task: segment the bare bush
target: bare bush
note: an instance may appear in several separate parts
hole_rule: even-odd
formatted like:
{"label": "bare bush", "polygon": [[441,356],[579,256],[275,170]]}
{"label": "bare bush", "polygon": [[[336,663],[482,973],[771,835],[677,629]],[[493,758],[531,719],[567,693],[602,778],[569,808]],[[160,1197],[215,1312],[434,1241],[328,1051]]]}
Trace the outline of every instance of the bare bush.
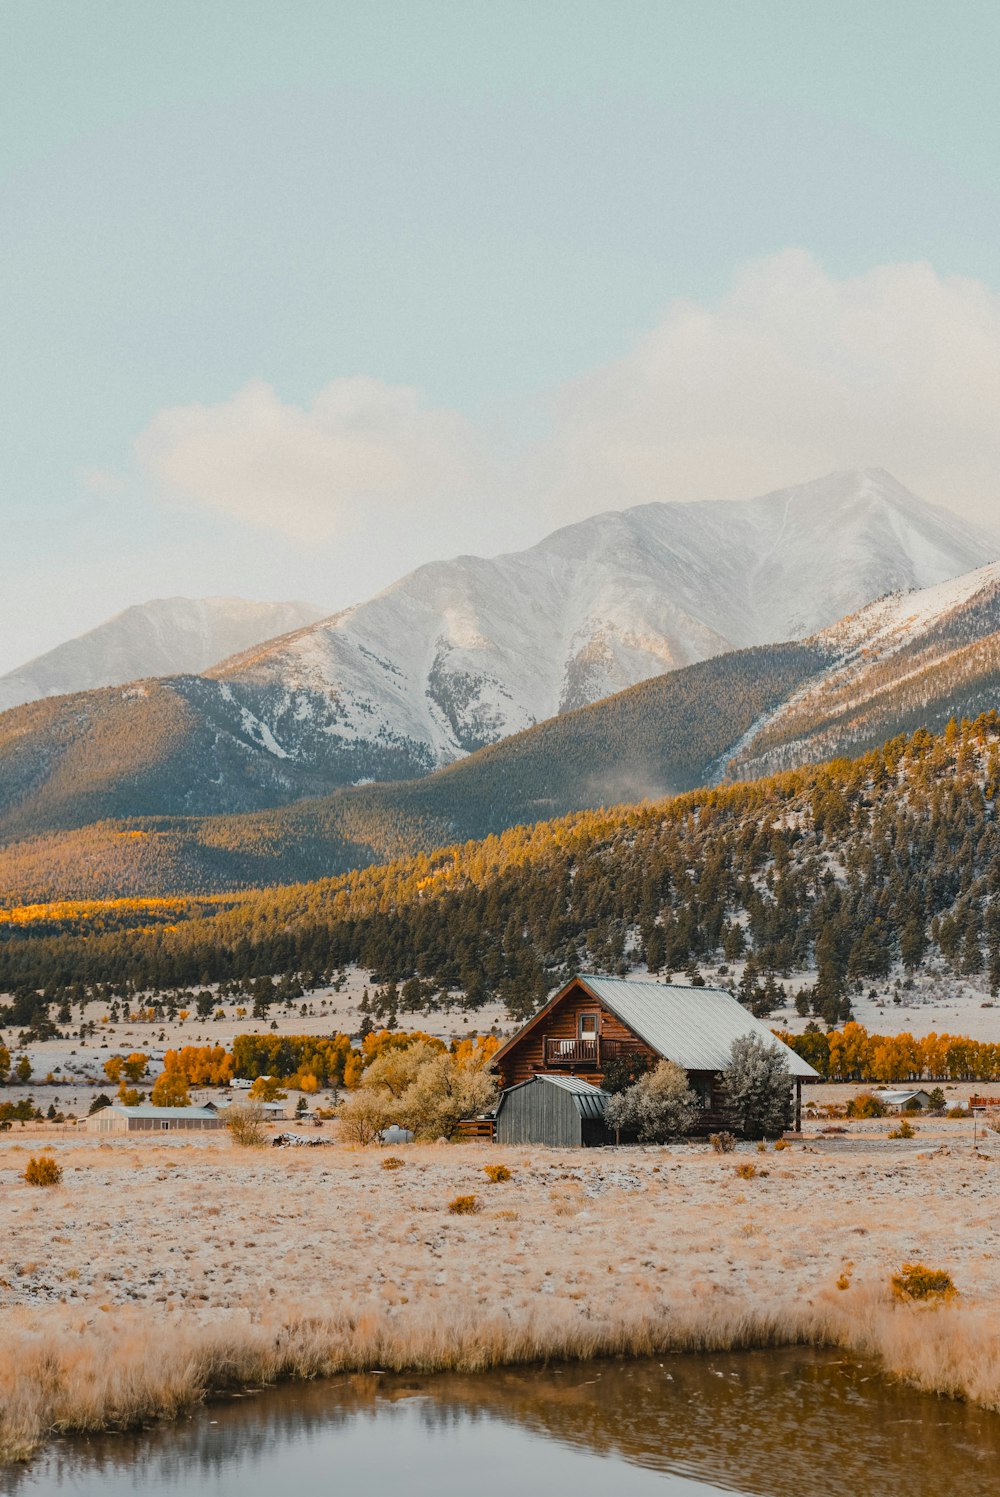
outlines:
{"label": "bare bush", "polygon": [[252,1101],[230,1106],[225,1113],[225,1125],[234,1143],[241,1147],[256,1148],[267,1146],[268,1138],[264,1125],[265,1114],[260,1106]]}

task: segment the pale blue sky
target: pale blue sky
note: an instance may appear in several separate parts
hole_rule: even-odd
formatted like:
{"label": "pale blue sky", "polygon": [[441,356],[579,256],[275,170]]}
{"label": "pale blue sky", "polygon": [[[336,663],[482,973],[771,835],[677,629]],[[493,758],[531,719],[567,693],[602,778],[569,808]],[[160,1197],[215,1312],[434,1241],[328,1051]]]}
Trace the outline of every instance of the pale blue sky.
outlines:
{"label": "pale blue sky", "polygon": [[[938,278],[982,282],[962,301],[989,358],[1000,279],[1000,7],[977,3],[626,3],[392,0],[0,0],[0,503],[4,513],[2,669],[132,602],[167,593],[302,597],[337,608],[437,554],[525,544],[562,519],[622,501],[623,490],[554,476],[549,452],[538,455],[582,379],[631,353],[682,299],[716,309],[751,264],[801,248],[837,288],[878,268],[927,260]],[[400,460],[417,467],[389,506],[352,480],[317,520],[331,450],[295,452],[287,505],[297,505],[303,464],[319,474],[296,524],[246,498],[240,474],[210,493],[231,446],[174,456],[174,426],[149,462],[134,447],[165,409],[224,406],[254,381],[272,386],[287,431],[262,468],[281,491],[290,444],[311,441],[296,413],[332,382],[359,377],[418,390],[425,406],[466,424],[475,453],[444,483],[438,430]],[[861,447],[837,432],[781,450],[773,432],[765,455],[712,468],[718,443],[706,434],[706,480],[693,497],[816,476],[794,468],[814,451],[835,466],[864,460],[911,468],[898,476],[949,503],[947,457],[911,441],[893,406],[886,452],[868,431]],[[986,446],[975,472],[956,482],[956,507],[986,517],[996,501]],[[983,424],[960,417],[949,440],[977,446]],[[942,302],[928,325],[946,326],[953,315]],[[382,433],[383,409],[360,418]]]}

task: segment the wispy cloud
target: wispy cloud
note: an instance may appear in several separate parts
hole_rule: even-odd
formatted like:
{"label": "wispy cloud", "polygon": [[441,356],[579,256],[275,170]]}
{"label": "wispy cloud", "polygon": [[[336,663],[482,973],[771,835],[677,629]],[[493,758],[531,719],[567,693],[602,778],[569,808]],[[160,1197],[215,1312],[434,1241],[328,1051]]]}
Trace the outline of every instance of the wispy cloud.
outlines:
{"label": "wispy cloud", "polygon": [[416,508],[467,498],[483,475],[476,434],[457,413],[427,406],[414,390],[359,376],[332,381],[305,407],[283,402],[269,385],[254,381],[220,404],[182,406],[162,411],[136,441],[136,455],[162,491],[305,540],[328,540],[354,526],[362,506]]}
{"label": "wispy cloud", "polygon": [[954,506],[982,519],[994,519],[1000,489],[1000,296],[980,282],[938,275],[925,263],[889,265],[838,281],[805,252],[791,250],[749,265],[725,297],[710,306],[680,300],[670,306],[659,325],[624,357],[568,385],[554,397],[551,434],[535,455],[534,486],[564,513],[650,501],[749,496],[840,468],[882,466],[927,498]]}
{"label": "wispy cloud", "polygon": [[[452,547],[479,543],[475,510],[490,507],[510,528],[529,502],[536,535],[555,523],[634,503],[748,496],[845,467],[885,467],[918,493],[984,521],[997,521],[1000,479],[1000,295],[978,281],[940,276],[926,263],[887,265],[847,279],[835,279],[804,251],[790,250],[749,265],[724,297],[709,305],[681,299],[669,305],[660,323],[628,353],[551,393],[542,438],[512,461],[488,454],[489,442],[456,412],[428,405],[414,390],[362,377],[337,379],[305,406],[286,403],[265,383],[251,383],[221,404],[182,406],[160,412],[136,443],[138,459],[163,492],[308,541],[327,542],[397,517],[399,544],[412,545],[415,525],[448,537]],[[393,534],[375,537],[392,552]],[[399,554],[398,571],[413,563]]]}

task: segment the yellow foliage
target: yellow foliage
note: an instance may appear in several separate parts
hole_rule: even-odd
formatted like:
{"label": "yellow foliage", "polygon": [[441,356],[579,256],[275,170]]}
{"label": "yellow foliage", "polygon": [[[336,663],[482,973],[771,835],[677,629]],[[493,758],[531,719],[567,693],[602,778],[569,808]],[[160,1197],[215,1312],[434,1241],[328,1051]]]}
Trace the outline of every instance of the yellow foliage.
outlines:
{"label": "yellow foliage", "polygon": [[25,1182],[31,1185],[44,1187],[58,1185],[62,1179],[62,1169],[51,1155],[43,1154],[39,1156],[32,1156],[28,1162],[22,1176]]}
{"label": "yellow foliage", "polygon": [[921,1263],[904,1263],[900,1272],[892,1276],[891,1283],[893,1298],[905,1302],[916,1302],[941,1303],[949,1301],[959,1293],[950,1274],[943,1270],[934,1270]]}
{"label": "yellow foliage", "polygon": [[178,1069],[169,1070],[165,1069],[154,1084],[151,1094],[151,1101],[155,1106],[170,1107],[187,1107],[190,1103],[188,1083],[183,1073]]}

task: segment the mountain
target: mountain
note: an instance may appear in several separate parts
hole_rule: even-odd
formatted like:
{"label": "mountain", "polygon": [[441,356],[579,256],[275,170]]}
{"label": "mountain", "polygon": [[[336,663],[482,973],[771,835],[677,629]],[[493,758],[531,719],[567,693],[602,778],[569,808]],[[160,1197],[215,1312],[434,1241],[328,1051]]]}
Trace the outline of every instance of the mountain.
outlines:
{"label": "mountain", "polygon": [[[877,474],[844,475],[743,505],[651,506],[574,525],[519,556],[425,567],[365,605],[234,657],[206,673],[145,681],[33,703],[0,716],[0,873],[9,897],[230,888],[332,873],[588,806],[682,791],[719,778],[754,774],[874,744],[904,728],[993,705],[994,567],[944,583],[937,574],[992,544]],[[582,707],[570,707],[565,647],[571,602],[597,662],[597,622],[618,602],[621,646],[626,612],[647,645],[656,608],[677,627],[664,654],[694,652],[693,609],[715,616],[708,657]],[[487,656],[494,662],[488,699],[509,714],[496,731],[544,709],[544,683],[560,693],[561,713],[466,755],[442,703],[467,727],[487,700],[482,667]],[[851,616],[804,641],[721,652],[725,635],[810,625],[845,597]],[[930,576],[933,586],[854,610],[857,592]],[[630,669],[652,670],[650,654],[631,657]],[[463,629],[466,645],[457,674],[452,657]],[[448,650],[433,630],[450,629]],[[608,648],[617,670],[626,656]],[[539,621],[547,599],[549,630]]]}
{"label": "mountain", "polygon": [[520,730],[659,674],[737,649],[810,636],[888,592],[930,586],[997,559],[1000,541],[917,499],[881,470],[841,474],[748,501],[655,504],[599,515],[556,532],[526,551],[490,559],[463,557],[422,567],[367,602],[223,663],[208,674],[231,689],[287,753],[313,755],[317,736],[331,773],[358,779],[369,747],[380,765],[366,776],[383,778],[387,760],[399,765],[393,777],[427,772]]}
{"label": "mountain", "polygon": [[203,599],[169,598],[130,607],[84,634],[62,644],[0,678],[0,712],[38,699],[131,682],[140,678],[202,672],[223,658],[322,618],[323,610],[304,603],[271,603],[218,597]]}
{"label": "mountain", "polygon": [[[62,907],[18,912],[0,926],[0,992],[21,992],[40,1018],[50,999],[84,1001],[83,984],[165,990],[289,973],[320,984],[350,963],[403,988],[374,993],[377,1017],[458,997],[471,1008],[496,995],[515,1013],[528,1014],[572,970],[623,974],[638,966],[675,974],[693,964],[735,989],[762,1016],[781,1006],[778,978],[806,978],[795,1006],[831,1025],[849,1018],[851,999],[865,989],[888,1005],[909,1003],[913,974],[923,972],[938,993],[961,980],[984,994],[1000,985],[1000,917],[995,892],[999,847],[1000,713],[956,735],[920,734],[860,759],[807,768],[751,784],[696,791],[674,800],[549,821],[334,879],[247,894],[243,899]],[[945,1055],[955,1077],[968,1076],[969,1053]],[[982,1079],[998,1075],[994,1045],[980,1057],[991,1068]],[[737,976],[749,951],[754,961]]]}
{"label": "mountain", "polygon": [[[167,682],[101,694],[101,717],[33,792],[19,801],[11,780],[0,777],[0,854],[0,884],[9,900],[38,901],[59,897],[110,897],[213,891],[320,877],[495,833],[515,825],[590,807],[677,793],[704,783],[708,767],[827,663],[821,652],[796,643],[729,654],[653,679],[598,703],[558,716],[420,779],[355,787],[265,810],[215,816],[146,814],[155,799],[190,806],[199,733],[183,731],[180,689],[200,684]],[[267,753],[247,757],[242,780],[234,740],[228,740],[233,757],[224,779],[250,794],[266,788],[249,777],[275,763]],[[17,757],[4,750],[2,728],[0,717],[0,769],[20,761],[28,774],[38,759],[31,744]],[[141,737],[127,726],[130,711],[143,712],[145,755],[130,759],[127,746]],[[76,698],[35,706],[71,710]],[[99,783],[94,771],[101,762],[113,766]],[[302,794],[308,794],[308,778],[297,781]]]}
{"label": "mountain", "polygon": [[993,564],[927,589],[891,594],[816,636],[809,645],[828,661],[824,670],[794,690],[787,701],[763,714],[728,755],[724,771],[731,777],[755,777],[781,769],[876,747],[889,737],[923,727],[938,731],[953,717],[971,719],[1000,705],[1000,564]]}

